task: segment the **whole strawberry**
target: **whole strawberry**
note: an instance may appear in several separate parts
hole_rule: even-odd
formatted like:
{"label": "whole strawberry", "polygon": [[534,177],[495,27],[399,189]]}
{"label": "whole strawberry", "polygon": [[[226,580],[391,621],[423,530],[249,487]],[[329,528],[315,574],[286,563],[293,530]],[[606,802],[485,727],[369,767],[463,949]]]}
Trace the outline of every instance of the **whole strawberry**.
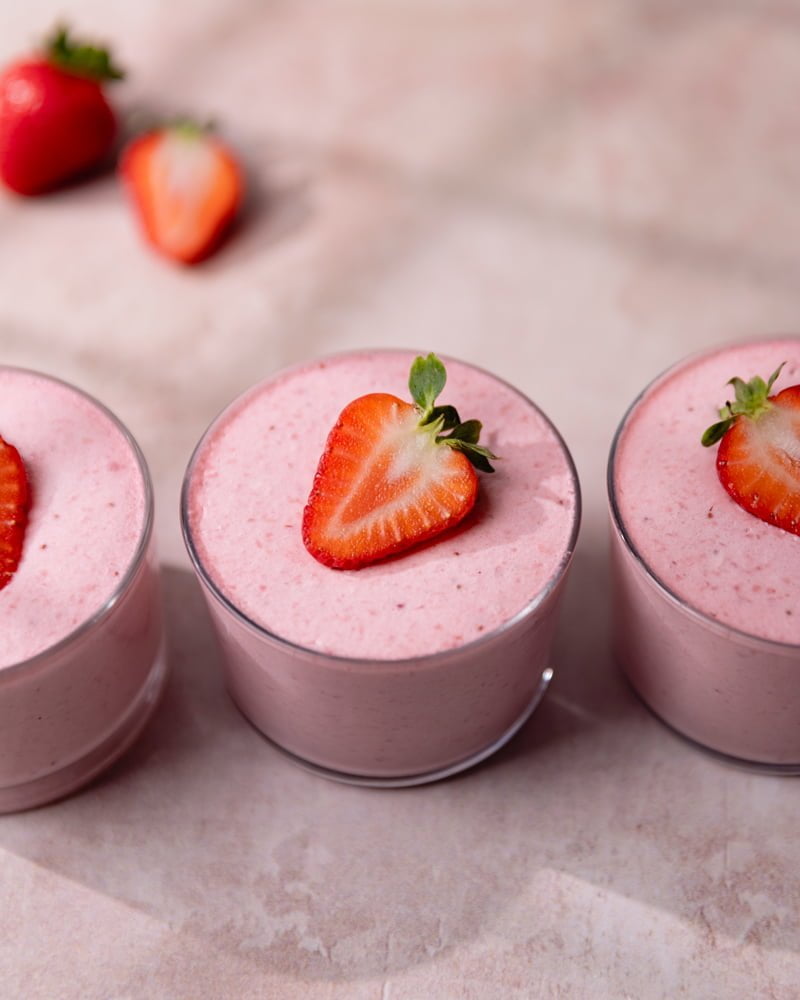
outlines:
{"label": "whole strawberry", "polygon": [[38,54],[9,65],[0,76],[0,178],[7,187],[21,195],[36,195],[50,190],[99,165],[110,153],[117,131],[115,116],[104,95],[102,82],[121,78],[122,74],[112,63],[107,50],[72,40],[65,29],[59,28]]}

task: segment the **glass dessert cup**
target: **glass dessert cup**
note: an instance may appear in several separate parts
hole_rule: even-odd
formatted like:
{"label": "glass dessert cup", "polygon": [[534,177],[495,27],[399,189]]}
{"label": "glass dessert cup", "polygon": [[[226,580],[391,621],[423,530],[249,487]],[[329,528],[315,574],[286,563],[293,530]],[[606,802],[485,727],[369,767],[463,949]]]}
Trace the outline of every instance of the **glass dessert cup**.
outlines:
{"label": "glass dessert cup", "polygon": [[[324,776],[349,783],[384,787],[414,785],[443,778],[479,763],[510,740],[537,707],[552,677],[550,654],[562,593],[577,535],[580,517],[579,487],[572,460],[554,428],[529,400],[502,384],[546,423],[570,480],[574,503],[557,566],[535,596],[498,626],[473,639],[445,649],[396,658],[336,654],[290,639],[252,618],[213,576],[199,546],[191,510],[201,458],[237,409],[246,408],[248,399],[278,380],[304,370],[302,366],[269,378],[232,403],[207,430],[189,462],[182,493],[182,524],[185,542],[202,588],[219,643],[228,690],[240,710],[263,735],[302,766]],[[318,564],[304,551],[301,572],[320,572]],[[348,355],[339,355],[320,364],[347,363]],[[341,571],[321,567],[321,571],[341,580]],[[344,617],[351,611],[344,602],[340,610]],[[494,377],[470,368],[486,380]],[[272,586],[292,586],[279,579]],[[313,467],[305,485],[310,487]],[[385,352],[368,352],[370,358]]]}
{"label": "glass dessert cup", "polygon": [[[659,719],[694,744],[733,763],[778,773],[800,774],[800,644],[760,634],[752,627],[737,628],[735,596],[727,620],[701,608],[674,584],[665,582],[642,550],[642,535],[632,530],[632,507],[627,518],[620,497],[620,459],[627,430],[639,421],[653,395],[662,391],[661,404],[669,412],[668,392],[671,379],[677,384],[695,369],[721,361],[729,378],[736,373],[747,379],[758,371],[739,369],[738,356],[765,349],[780,362],[788,349],[800,363],[800,339],[735,345],[685,360],[655,379],[630,406],[615,435],[608,464],[608,489],[611,521],[612,639],[615,656],[636,693]],[[775,544],[783,544],[792,558],[799,539],[740,510],[716,479],[717,491],[702,498],[702,517],[717,525],[721,514],[731,519],[734,530],[748,536],[769,531]],[[677,547],[673,567],[701,564],[705,544],[700,540],[693,546]],[[718,405],[725,400],[724,378],[714,385],[710,401]],[[719,565],[712,560],[708,574],[708,589],[717,588]],[[653,514],[651,530],[669,536],[670,529]],[[704,452],[699,442],[704,426],[700,415],[695,438],[697,454]],[[695,470],[687,466],[684,473],[687,482],[695,482]],[[753,556],[749,550],[740,560],[746,564]],[[743,599],[749,599],[744,574]],[[772,589],[755,585],[757,594]],[[714,457],[704,455],[713,470]],[[712,551],[718,561],[721,549]],[[734,533],[729,544],[738,544]],[[785,385],[799,380],[793,376]]]}
{"label": "glass dessert cup", "polygon": [[155,709],[165,681],[166,665],[158,573],[153,534],[153,491],[145,460],[135,440],[111,412],[87,394],[54,378],[27,371],[0,366],[0,374],[18,373],[81,398],[120,432],[138,468],[144,495],[144,516],[133,556],[114,589],[98,607],[67,634],[30,656],[0,668],[0,813],[29,809],[68,795],[107,769],[135,740]]}

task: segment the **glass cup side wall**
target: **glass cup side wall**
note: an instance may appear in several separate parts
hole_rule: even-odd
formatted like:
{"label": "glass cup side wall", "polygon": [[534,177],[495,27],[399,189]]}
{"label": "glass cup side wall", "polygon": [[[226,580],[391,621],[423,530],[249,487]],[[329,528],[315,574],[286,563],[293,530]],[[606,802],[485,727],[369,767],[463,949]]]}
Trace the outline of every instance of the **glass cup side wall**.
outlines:
{"label": "glass cup side wall", "polygon": [[470,763],[526,717],[544,692],[563,581],[531,612],[508,629],[463,648],[410,661],[350,661],[293,646],[251,626],[221,601],[200,577],[221,652],[229,692],[244,715],[269,738],[299,759],[340,774],[381,780],[432,774]]}
{"label": "glass cup side wall", "polygon": [[75,387],[67,387],[86,398],[121,430],[136,459],[145,489],[145,509],[139,546],[119,585],[102,607],[62,640],[29,659],[0,669],[0,813],[35,807],[71,793],[105,770],[133,743],[154,710],[166,678],[166,662],[158,564],[153,529],[153,491],[147,465],[133,437],[107,408]]}
{"label": "glass cup side wall", "polygon": [[155,546],[151,537],[128,584],[109,609],[96,620],[24,664],[0,672],[0,812],[29,808],[72,792],[105,769],[132,743],[153,711],[165,676],[162,617]]}
{"label": "glass cup side wall", "polygon": [[623,417],[611,446],[607,474],[611,529],[612,640],[615,656],[636,692],[658,717],[693,742],[735,760],[791,772],[800,771],[800,646],[773,641],[728,627],[688,604],[661,582],[633,544],[618,505],[616,480],[620,441],[638,409],[658,385],[694,359],[687,359],[665,372],[644,389]]}
{"label": "glass cup side wall", "polygon": [[684,607],[658,583],[631,550],[617,525],[612,523],[611,552],[614,615],[612,635],[615,655],[635,690],[655,714],[679,732],[705,747],[742,761],[800,769],[800,649],[745,636]]}
{"label": "glass cup side wall", "polygon": [[535,600],[512,619],[488,634],[459,648],[409,660],[365,660],[329,655],[293,644],[247,618],[215,585],[199,556],[189,519],[189,500],[196,461],[225,418],[245,397],[240,397],[218,416],[198,443],[184,477],[181,510],[184,539],[207,602],[220,650],[228,688],[239,708],[261,732],[294,757],[325,772],[327,776],[367,784],[416,784],[446,776],[478,763],[510,738],[538,704],[552,675],[550,656],[560,603],[579,528],[581,512],[580,487],[569,451],[555,428],[550,424],[570,471],[576,504],[569,539],[557,570]]}

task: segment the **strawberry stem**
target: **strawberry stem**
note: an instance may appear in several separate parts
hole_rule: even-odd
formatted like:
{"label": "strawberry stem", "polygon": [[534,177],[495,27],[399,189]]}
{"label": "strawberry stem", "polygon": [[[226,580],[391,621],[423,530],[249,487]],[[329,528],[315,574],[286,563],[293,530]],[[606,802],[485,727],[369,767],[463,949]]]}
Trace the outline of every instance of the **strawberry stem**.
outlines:
{"label": "strawberry stem", "polygon": [[68,72],[98,81],[123,79],[125,73],[113,63],[108,49],[85,43],[74,41],[69,35],[68,29],[63,25],[57,27],[52,35],[45,43],[44,50],[49,60],[58,67]]}
{"label": "strawberry stem", "polygon": [[770,391],[786,362],[782,362],[766,382],[759,376],[754,376],[748,383],[737,377],[731,378],[727,384],[733,385],[735,392],[735,402],[727,401],[719,411],[720,420],[706,429],[701,438],[703,446],[708,447],[720,441],[739,415],[750,419],[757,419],[772,407],[769,397]]}
{"label": "strawberry stem", "polygon": [[[463,453],[474,466],[482,471],[490,473],[495,471],[489,461],[499,459],[489,449],[478,444],[482,426],[481,422],[473,419],[462,422],[456,408],[452,406],[434,406],[435,402],[446,383],[446,368],[436,354],[430,353],[427,357],[417,356],[412,365],[409,378],[409,391],[421,415],[419,424],[433,435],[437,444],[443,445]],[[450,434],[441,434],[447,430]]]}

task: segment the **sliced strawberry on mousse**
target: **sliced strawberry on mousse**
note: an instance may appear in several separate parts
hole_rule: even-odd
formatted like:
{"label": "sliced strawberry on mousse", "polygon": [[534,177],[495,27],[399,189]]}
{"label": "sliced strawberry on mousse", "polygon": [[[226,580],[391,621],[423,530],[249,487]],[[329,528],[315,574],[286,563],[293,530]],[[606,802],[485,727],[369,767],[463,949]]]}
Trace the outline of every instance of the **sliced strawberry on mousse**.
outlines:
{"label": "sliced strawberry on mousse", "polygon": [[721,483],[731,497],[744,509],[762,520],[800,536],[800,385],[789,387],[771,397],[770,391],[782,368],[782,363],[766,382],[759,375],[746,382],[739,378],[729,380],[735,391],[735,401],[726,403],[720,411],[721,420],[710,427],[703,436],[702,443],[708,447],[719,442],[716,465]]}
{"label": "sliced strawberry on mousse", "polygon": [[19,563],[21,556],[30,503],[30,491],[24,464],[16,448],[6,442],[0,436],[0,591],[9,583]]}
{"label": "sliced strawberry on mousse", "polygon": [[355,569],[404,550],[449,529],[464,519],[474,506],[478,489],[477,469],[494,472],[489,460],[497,457],[478,443],[482,425],[478,420],[461,421],[455,407],[434,405],[446,382],[445,366],[434,354],[414,360],[408,384],[414,403],[405,402],[390,394],[373,393],[358,398],[345,407],[329,435],[304,512],[302,531],[305,547],[318,561],[336,569]]}

